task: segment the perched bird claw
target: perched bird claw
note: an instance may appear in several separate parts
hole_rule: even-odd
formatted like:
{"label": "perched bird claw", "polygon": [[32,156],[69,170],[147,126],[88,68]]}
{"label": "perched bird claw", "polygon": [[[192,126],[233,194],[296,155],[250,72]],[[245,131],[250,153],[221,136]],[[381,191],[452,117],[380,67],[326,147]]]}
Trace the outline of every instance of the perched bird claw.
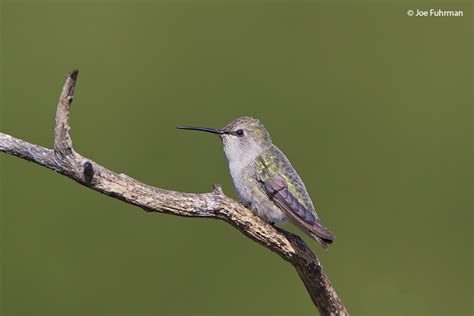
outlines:
{"label": "perched bird claw", "polygon": [[240,201],[239,201],[241,205],[243,205],[245,208],[250,209],[251,209],[251,204],[250,202]]}

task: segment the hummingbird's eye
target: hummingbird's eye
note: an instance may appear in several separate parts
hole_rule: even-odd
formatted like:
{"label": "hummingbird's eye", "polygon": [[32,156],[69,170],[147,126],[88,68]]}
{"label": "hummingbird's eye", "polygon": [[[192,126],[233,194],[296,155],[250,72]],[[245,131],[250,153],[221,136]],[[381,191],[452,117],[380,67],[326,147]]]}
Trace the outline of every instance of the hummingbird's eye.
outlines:
{"label": "hummingbird's eye", "polygon": [[236,131],[236,135],[240,137],[244,136],[244,130],[240,129]]}

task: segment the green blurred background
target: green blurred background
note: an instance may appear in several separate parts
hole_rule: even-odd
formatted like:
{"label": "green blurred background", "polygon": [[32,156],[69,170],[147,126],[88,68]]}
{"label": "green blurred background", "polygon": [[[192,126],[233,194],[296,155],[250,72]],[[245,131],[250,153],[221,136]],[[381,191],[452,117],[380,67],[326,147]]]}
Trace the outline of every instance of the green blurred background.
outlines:
{"label": "green blurred background", "polygon": [[[221,127],[239,115],[259,117],[302,176],[325,224],[335,232],[337,240],[327,253],[304,237],[319,256],[344,303],[353,315],[464,315],[473,314],[472,117],[473,57],[472,1],[417,2],[263,1],[5,1],[1,2],[1,64],[2,70],[1,131],[43,146],[52,147],[55,106],[66,73],[75,67],[81,69],[72,114],[72,134],[76,150],[101,164],[155,186],[189,192],[209,192],[213,183],[222,183],[227,194],[236,197],[219,140],[211,135],[177,131],[174,126],[181,124]],[[316,311],[293,267],[222,222],[149,213],[97,193],[51,171],[1,153],[1,315],[310,315]],[[407,9],[462,9],[464,18],[408,18]]]}

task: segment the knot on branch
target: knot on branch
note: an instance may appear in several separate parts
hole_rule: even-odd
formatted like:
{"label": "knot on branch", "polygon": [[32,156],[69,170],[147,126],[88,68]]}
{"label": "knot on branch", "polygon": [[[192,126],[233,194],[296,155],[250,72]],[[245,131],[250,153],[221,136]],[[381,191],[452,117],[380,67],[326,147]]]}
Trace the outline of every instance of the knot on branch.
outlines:
{"label": "knot on branch", "polygon": [[213,194],[218,195],[224,197],[225,197],[225,195],[223,191],[222,186],[219,184],[214,184],[213,187]]}
{"label": "knot on branch", "polygon": [[94,175],[94,169],[92,164],[90,161],[86,161],[83,166],[83,173],[85,181],[89,184],[92,182]]}

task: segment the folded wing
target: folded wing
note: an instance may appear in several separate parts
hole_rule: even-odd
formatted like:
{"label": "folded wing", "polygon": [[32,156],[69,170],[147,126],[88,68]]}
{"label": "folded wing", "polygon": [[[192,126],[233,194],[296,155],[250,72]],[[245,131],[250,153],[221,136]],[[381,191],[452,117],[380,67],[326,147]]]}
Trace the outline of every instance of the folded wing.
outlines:
{"label": "folded wing", "polygon": [[[266,157],[262,157],[262,160],[257,169],[257,178],[261,185],[262,189],[275,204],[277,206],[284,211],[290,222],[297,226],[314,239],[323,247],[326,248],[335,240],[335,236],[325,227],[321,224],[313,208],[303,184],[299,177],[294,175],[296,172],[292,173],[291,181],[285,178],[285,174],[281,174],[281,168],[272,168],[272,164],[265,160]],[[289,183],[296,183],[301,186],[299,190],[288,188]]]}

